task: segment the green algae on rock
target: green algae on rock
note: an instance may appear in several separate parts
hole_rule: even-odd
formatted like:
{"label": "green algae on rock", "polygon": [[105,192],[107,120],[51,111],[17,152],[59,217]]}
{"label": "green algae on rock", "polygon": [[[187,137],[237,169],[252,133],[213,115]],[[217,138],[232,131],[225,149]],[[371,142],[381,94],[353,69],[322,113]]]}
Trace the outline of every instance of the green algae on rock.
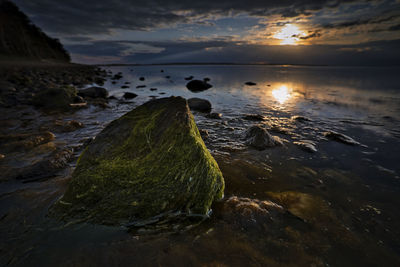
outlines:
{"label": "green algae on rock", "polygon": [[181,212],[185,214],[195,214],[206,215],[213,201],[223,196],[224,182],[221,172],[216,162],[207,149],[201,137],[185,99],[178,97],[171,97],[150,101],[136,108],[108,125],[85,150],[79,158],[78,163],[66,192],[62,198],[53,206],[50,213],[65,220],[74,219],[95,223],[106,224],[132,224],[136,221],[144,221],[159,215],[174,212]]}

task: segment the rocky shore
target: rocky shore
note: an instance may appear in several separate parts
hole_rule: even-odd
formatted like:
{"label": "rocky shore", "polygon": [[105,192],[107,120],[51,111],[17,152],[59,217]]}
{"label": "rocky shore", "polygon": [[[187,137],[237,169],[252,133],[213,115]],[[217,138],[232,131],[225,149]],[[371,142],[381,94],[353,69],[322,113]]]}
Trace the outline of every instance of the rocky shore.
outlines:
{"label": "rocky shore", "polygon": [[106,77],[106,73],[100,69],[94,66],[73,64],[53,63],[11,63],[4,63],[0,64],[0,107],[5,107],[12,108],[21,105],[33,105],[41,107],[48,107],[50,110],[65,106],[61,103],[65,101],[76,102],[84,102],[76,98],[77,90],[91,84],[103,85]]}
{"label": "rocky shore", "polygon": [[78,95],[80,89],[94,84],[101,85],[105,82],[106,73],[97,67],[84,65],[60,63],[21,62],[5,62],[0,65],[0,110],[2,114],[0,121],[0,152],[1,156],[0,163],[0,181],[7,181],[15,179],[26,181],[36,181],[54,177],[59,171],[63,171],[74,157],[79,148],[59,141],[57,135],[74,131],[85,126],[81,122],[73,120],[66,120],[65,117],[83,107],[89,102],[105,107],[108,99],[85,99]]}

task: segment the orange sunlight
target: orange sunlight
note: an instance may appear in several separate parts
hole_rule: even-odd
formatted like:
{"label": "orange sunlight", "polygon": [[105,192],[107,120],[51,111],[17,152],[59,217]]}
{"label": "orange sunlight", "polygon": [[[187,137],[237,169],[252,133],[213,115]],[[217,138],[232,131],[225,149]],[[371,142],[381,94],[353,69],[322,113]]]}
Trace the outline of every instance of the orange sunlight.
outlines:
{"label": "orange sunlight", "polygon": [[297,43],[300,39],[300,37],[305,35],[304,31],[300,30],[297,25],[290,24],[286,24],[281,30],[275,33],[273,37],[282,41],[279,43],[282,45],[296,45]]}

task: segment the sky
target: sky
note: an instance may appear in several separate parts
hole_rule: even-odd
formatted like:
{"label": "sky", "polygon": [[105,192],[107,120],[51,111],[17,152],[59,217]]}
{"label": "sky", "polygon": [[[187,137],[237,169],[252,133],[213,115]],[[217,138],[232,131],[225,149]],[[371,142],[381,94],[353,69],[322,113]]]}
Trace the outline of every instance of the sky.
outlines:
{"label": "sky", "polygon": [[291,64],[338,65],[400,65],[400,0],[224,0],[131,0],[14,0],[21,10],[27,14],[33,22],[49,35],[60,40],[71,55],[74,62],[92,64],[130,63],[143,64],[172,63],[245,63]]}

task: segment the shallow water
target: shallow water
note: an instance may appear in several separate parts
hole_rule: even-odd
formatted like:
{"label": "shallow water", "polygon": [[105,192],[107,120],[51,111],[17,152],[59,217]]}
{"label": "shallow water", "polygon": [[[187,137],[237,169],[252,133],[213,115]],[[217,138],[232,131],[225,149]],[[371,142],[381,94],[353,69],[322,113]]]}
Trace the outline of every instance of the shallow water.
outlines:
{"label": "shallow water", "polygon": [[[63,120],[79,120],[86,127],[70,133],[57,133],[56,141],[77,147],[86,138],[94,136],[109,122],[154,97],[175,96],[206,98],[212,103],[213,111],[223,114],[221,120],[207,118],[203,114],[194,112],[198,128],[208,130],[210,136],[204,141],[219,164],[226,181],[225,200],[215,204],[210,218],[199,225],[183,232],[167,233],[146,233],[146,228],[129,231],[122,227],[110,227],[81,224],[63,225],[46,216],[48,207],[63,194],[74,163],[54,179],[35,183],[5,182],[0,184],[0,201],[1,265],[59,266],[116,265],[229,265],[276,266],[287,265],[342,266],[366,265],[394,266],[400,264],[400,216],[398,212],[400,187],[399,153],[400,149],[400,86],[397,80],[399,68],[296,67],[290,66],[135,66],[131,67],[104,67],[114,73],[123,72],[123,78],[113,85],[109,79],[104,86],[113,95],[120,99],[125,91],[140,95],[131,101],[111,100],[109,110],[92,107],[70,114],[56,115]],[[258,151],[244,145],[243,135],[248,128],[256,124],[262,124],[274,135],[284,139],[284,146]],[[11,113],[3,112],[3,119],[11,122],[8,127],[19,131],[42,125],[54,120],[56,116],[21,110]],[[185,78],[191,74],[197,79],[210,78],[213,87],[205,92],[193,93],[185,88]],[[323,134],[331,130],[347,135],[362,145],[352,146],[327,139]],[[300,140],[312,140],[318,152],[312,153],[302,150],[292,142]],[[260,201],[270,200],[282,206],[285,213],[260,208]],[[250,121],[243,118],[245,114],[259,114],[265,116],[265,121]],[[120,88],[126,81],[131,83],[129,90]],[[257,82],[255,86],[244,85],[248,81]],[[307,120],[297,120],[292,116],[303,116]],[[22,160],[11,164],[24,164]],[[138,81],[142,75],[146,81]],[[144,84],[146,88],[135,88]]]}

